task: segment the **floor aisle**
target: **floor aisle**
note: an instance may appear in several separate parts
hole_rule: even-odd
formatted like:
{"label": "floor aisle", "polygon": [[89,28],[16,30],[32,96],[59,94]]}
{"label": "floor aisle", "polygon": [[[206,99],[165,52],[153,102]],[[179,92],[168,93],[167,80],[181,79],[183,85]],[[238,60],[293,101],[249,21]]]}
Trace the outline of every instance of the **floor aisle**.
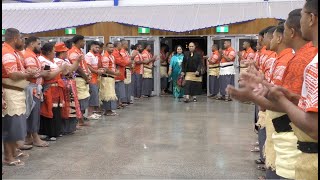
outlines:
{"label": "floor aisle", "polygon": [[226,102],[209,99],[203,96],[199,98],[198,102],[187,104],[173,100],[172,97],[156,97],[140,100],[131,106],[117,112],[121,115],[117,117],[110,117],[91,121],[92,126],[79,131],[71,136],[65,136],[50,144],[49,148],[34,148],[28,152],[30,156],[23,167],[3,167],[5,173],[2,177],[6,179],[105,179],[115,178],[140,179],[144,178],[153,179],[167,179],[171,178],[176,179],[186,178],[199,179],[256,179],[261,173],[256,168],[254,160],[258,158],[258,153],[250,152],[251,144],[256,141],[257,136],[253,131],[253,116],[254,106],[235,102]]}

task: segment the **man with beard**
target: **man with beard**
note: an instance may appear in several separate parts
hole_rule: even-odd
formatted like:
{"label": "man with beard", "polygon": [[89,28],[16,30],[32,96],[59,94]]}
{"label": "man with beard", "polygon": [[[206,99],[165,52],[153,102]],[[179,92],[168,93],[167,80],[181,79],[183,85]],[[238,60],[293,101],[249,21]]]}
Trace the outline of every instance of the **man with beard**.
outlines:
{"label": "man with beard", "polygon": [[115,77],[116,82],[115,84],[115,88],[118,100],[118,109],[121,109],[125,107],[126,105],[123,104],[121,100],[125,98],[125,86],[124,82],[125,76],[125,67],[131,63],[131,61],[127,58],[126,60],[120,53],[121,48],[122,50],[122,43],[119,41],[115,41],[114,44],[114,49],[112,55],[114,56],[116,65],[116,68],[119,70],[120,74],[119,76]]}
{"label": "man with beard", "polygon": [[218,46],[217,44],[213,44],[212,47],[212,54],[208,59],[208,66],[209,82],[209,86],[210,98],[216,99],[219,92],[219,68],[221,67],[219,67],[221,56],[218,50]]}
{"label": "man with beard", "polygon": [[219,81],[220,89],[220,94],[223,95],[219,98],[218,99],[220,100],[231,101],[230,97],[228,97],[228,95],[225,90],[228,84],[233,85],[234,85],[234,78],[235,72],[234,63],[236,55],[236,54],[235,50],[231,47],[231,43],[230,40],[226,40],[225,42],[224,40],[224,46],[225,50],[224,51],[220,51],[221,56],[220,67]]}
{"label": "man with beard", "polygon": [[30,36],[26,41],[26,50],[24,56],[25,57],[24,62],[24,66],[26,70],[35,71],[39,76],[36,78],[32,78],[28,79],[30,82],[30,88],[32,88],[33,96],[33,101],[36,103],[30,115],[27,120],[27,135],[25,144],[29,145],[33,145],[39,147],[48,147],[49,143],[41,140],[38,134],[40,126],[40,106],[43,99],[42,89],[43,81],[43,77],[45,77],[49,74],[49,70],[42,70],[40,61],[36,55],[41,53],[40,48],[41,43],[39,38],[34,36]]}
{"label": "man with beard", "polygon": [[24,141],[26,136],[26,98],[25,87],[29,85],[29,81],[26,81],[27,78],[36,78],[34,71],[26,71],[22,64],[19,56],[17,52],[23,49],[24,45],[23,39],[18,29],[11,28],[7,28],[5,35],[5,41],[2,47],[2,83],[5,99],[4,99],[7,105],[6,109],[2,111],[2,134],[4,145],[4,160],[3,162],[5,165],[14,166],[24,165],[24,162],[23,162],[17,158],[26,157],[29,155],[21,152],[17,151],[18,146],[17,143],[19,141]]}
{"label": "man with beard", "polygon": [[99,98],[102,102],[105,113],[103,113],[107,116],[115,116],[119,115],[115,112],[113,111],[117,109],[117,96],[115,90],[115,77],[120,75],[120,73],[116,68],[116,61],[113,55],[112,54],[114,49],[114,45],[110,42],[106,44],[106,50],[101,62],[100,64],[99,62],[99,70],[100,68],[104,69],[105,73],[101,75],[100,89],[99,94]]}
{"label": "man with beard", "polygon": [[252,42],[251,42],[247,40],[243,42],[243,49],[244,49],[241,53],[240,51],[238,52],[240,68],[240,74],[241,72],[245,72],[247,71],[247,67],[249,67],[245,64],[248,62],[250,62],[254,60],[255,54],[254,50],[251,47]]}
{"label": "man with beard", "polygon": [[[77,89],[79,102],[82,115],[84,115],[86,109],[88,108],[89,104],[89,99],[90,95],[89,90],[89,84],[91,79],[90,75],[90,71],[86,62],[84,59],[84,53],[80,50],[85,47],[83,46],[85,45],[84,36],[80,35],[76,35],[71,39],[74,44],[70,50],[68,52],[68,58],[71,63],[73,63],[78,60],[77,59],[81,54],[83,59],[82,59],[78,68],[76,72],[76,79],[75,77]],[[79,120],[79,126],[87,126],[90,125],[84,122],[84,117],[80,119]]]}
{"label": "man with beard", "polygon": [[[142,53],[143,49],[141,44],[137,44],[133,47],[136,49],[132,49],[136,55],[134,58],[134,75],[133,73],[134,79],[134,86],[133,91],[134,97],[136,100],[141,98],[142,88],[142,84],[143,68],[143,60]],[[134,54],[131,55],[134,56]]]}
{"label": "man with beard", "polygon": [[133,87],[132,78],[133,58],[136,56],[137,52],[133,53],[132,56],[129,55],[128,50],[128,41],[126,40],[121,40],[122,47],[120,51],[120,54],[126,62],[130,62],[129,63],[125,68],[125,77],[124,81],[125,87],[125,98],[121,99],[122,103],[127,105],[132,104],[131,99]]}
{"label": "man with beard", "polygon": [[89,100],[88,119],[99,119],[101,115],[95,113],[92,111],[97,111],[99,106],[99,99],[98,92],[99,94],[98,83],[98,76],[102,74],[104,72],[103,71],[98,69],[98,64],[99,60],[97,54],[99,53],[100,49],[99,42],[95,41],[93,41],[90,46],[90,51],[86,54],[85,59],[92,76],[91,80],[89,84],[90,99]]}
{"label": "man with beard", "polygon": [[151,53],[151,45],[146,43],[145,48],[142,53],[143,61],[144,61],[143,70],[142,89],[142,93],[143,97],[151,97],[151,96],[153,89],[153,71],[154,63],[156,60],[157,56],[153,56]]}

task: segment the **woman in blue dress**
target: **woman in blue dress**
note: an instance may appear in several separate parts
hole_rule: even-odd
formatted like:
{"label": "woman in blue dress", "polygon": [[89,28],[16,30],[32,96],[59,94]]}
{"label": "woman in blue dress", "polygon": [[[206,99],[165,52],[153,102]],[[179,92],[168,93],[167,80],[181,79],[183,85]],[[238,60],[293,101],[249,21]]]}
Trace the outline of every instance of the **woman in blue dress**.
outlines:
{"label": "woman in blue dress", "polygon": [[183,53],[182,46],[178,45],[175,50],[174,54],[172,57],[170,61],[169,71],[168,73],[169,77],[172,81],[173,87],[173,96],[176,98],[183,98],[184,93],[183,88],[178,86],[177,81],[180,75],[182,67],[181,69],[181,67],[184,55]]}

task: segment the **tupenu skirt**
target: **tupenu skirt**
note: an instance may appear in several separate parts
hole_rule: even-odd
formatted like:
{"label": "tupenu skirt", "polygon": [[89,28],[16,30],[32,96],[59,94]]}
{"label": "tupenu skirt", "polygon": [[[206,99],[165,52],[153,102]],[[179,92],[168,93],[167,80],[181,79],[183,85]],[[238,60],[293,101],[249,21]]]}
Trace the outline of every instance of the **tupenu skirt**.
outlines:
{"label": "tupenu skirt", "polygon": [[185,95],[195,96],[197,95],[201,95],[202,93],[202,82],[201,82],[186,80],[185,83],[186,81],[184,88]]}
{"label": "tupenu skirt", "polygon": [[27,120],[27,132],[30,133],[37,133],[39,132],[40,124],[40,111],[41,103],[40,99],[34,96],[33,95],[33,99],[35,102],[36,103],[29,116]]}
{"label": "tupenu skirt", "polygon": [[142,81],[142,95],[149,96],[151,96],[153,89],[153,79],[151,78],[143,78]]}
{"label": "tupenu skirt", "polygon": [[6,115],[2,118],[2,138],[4,142],[11,142],[20,141],[24,141],[25,138],[27,134],[26,125],[26,116],[24,115],[19,115],[21,116],[16,115],[12,116]]}

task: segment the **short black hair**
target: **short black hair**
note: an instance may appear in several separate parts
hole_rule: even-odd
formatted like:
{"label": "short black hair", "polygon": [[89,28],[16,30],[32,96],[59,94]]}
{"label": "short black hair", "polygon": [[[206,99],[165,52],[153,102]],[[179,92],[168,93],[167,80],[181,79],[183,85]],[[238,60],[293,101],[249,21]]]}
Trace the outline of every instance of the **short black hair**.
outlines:
{"label": "short black hair", "polygon": [[104,44],[103,42],[98,41],[100,49],[101,48],[103,48]]}
{"label": "short black hair", "polygon": [[112,42],[108,42],[106,45],[106,47],[111,44],[112,45],[114,44]]}
{"label": "short black hair", "polygon": [[259,34],[260,36],[264,37],[264,34],[268,32],[268,30],[276,26],[269,26],[265,28],[260,31]]}
{"label": "short black hair", "polygon": [[266,31],[266,33],[270,34],[274,34],[272,33],[276,30],[276,26],[274,26],[272,27]]}
{"label": "short black hair", "polygon": [[25,41],[25,45],[26,47],[30,45],[32,42],[37,42],[35,41],[40,40],[40,38],[35,36],[32,36],[28,37]]}
{"label": "short black hair", "polygon": [[20,34],[19,30],[14,28],[8,28],[7,30],[6,28],[5,35],[5,41],[8,42],[12,41],[14,38],[16,36]]}
{"label": "short black hair", "polygon": [[289,28],[293,28],[295,31],[296,32],[300,35],[302,34],[301,31],[300,21],[301,17],[301,13],[302,9],[294,9],[296,10],[292,10],[288,15],[288,17],[285,23],[286,23],[286,24]]}
{"label": "short black hair", "polygon": [[53,51],[55,44],[54,42],[50,42],[45,44],[44,44],[41,49],[41,53],[46,56],[51,52]]}
{"label": "short black hair", "polygon": [[251,48],[254,43],[253,40],[246,40],[243,42],[247,42],[250,46]]}
{"label": "short black hair", "polygon": [[84,40],[84,36],[80,35],[76,35],[72,38],[72,42],[76,44],[78,41],[83,40]]}
{"label": "short black hair", "polygon": [[317,16],[318,16],[318,0],[306,0],[306,2],[304,6],[305,10],[306,9]]}
{"label": "short black hair", "polygon": [[279,25],[284,24],[285,20],[279,20],[278,26]]}
{"label": "short black hair", "polygon": [[69,39],[64,42],[64,43],[68,49],[71,49],[72,47],[73,42],[72,39]]}
{"label": "short black hair", "polygon": [[282,34],[284,33],[284,25],[283,24],[276,27],[274,28],[276,28],[275,31],[276,32]]}
{"label": "short black hair", "polygon": [[92,41],[90,45],[90,46],[95,45],[100,46],[100,43],[97,41]]}

